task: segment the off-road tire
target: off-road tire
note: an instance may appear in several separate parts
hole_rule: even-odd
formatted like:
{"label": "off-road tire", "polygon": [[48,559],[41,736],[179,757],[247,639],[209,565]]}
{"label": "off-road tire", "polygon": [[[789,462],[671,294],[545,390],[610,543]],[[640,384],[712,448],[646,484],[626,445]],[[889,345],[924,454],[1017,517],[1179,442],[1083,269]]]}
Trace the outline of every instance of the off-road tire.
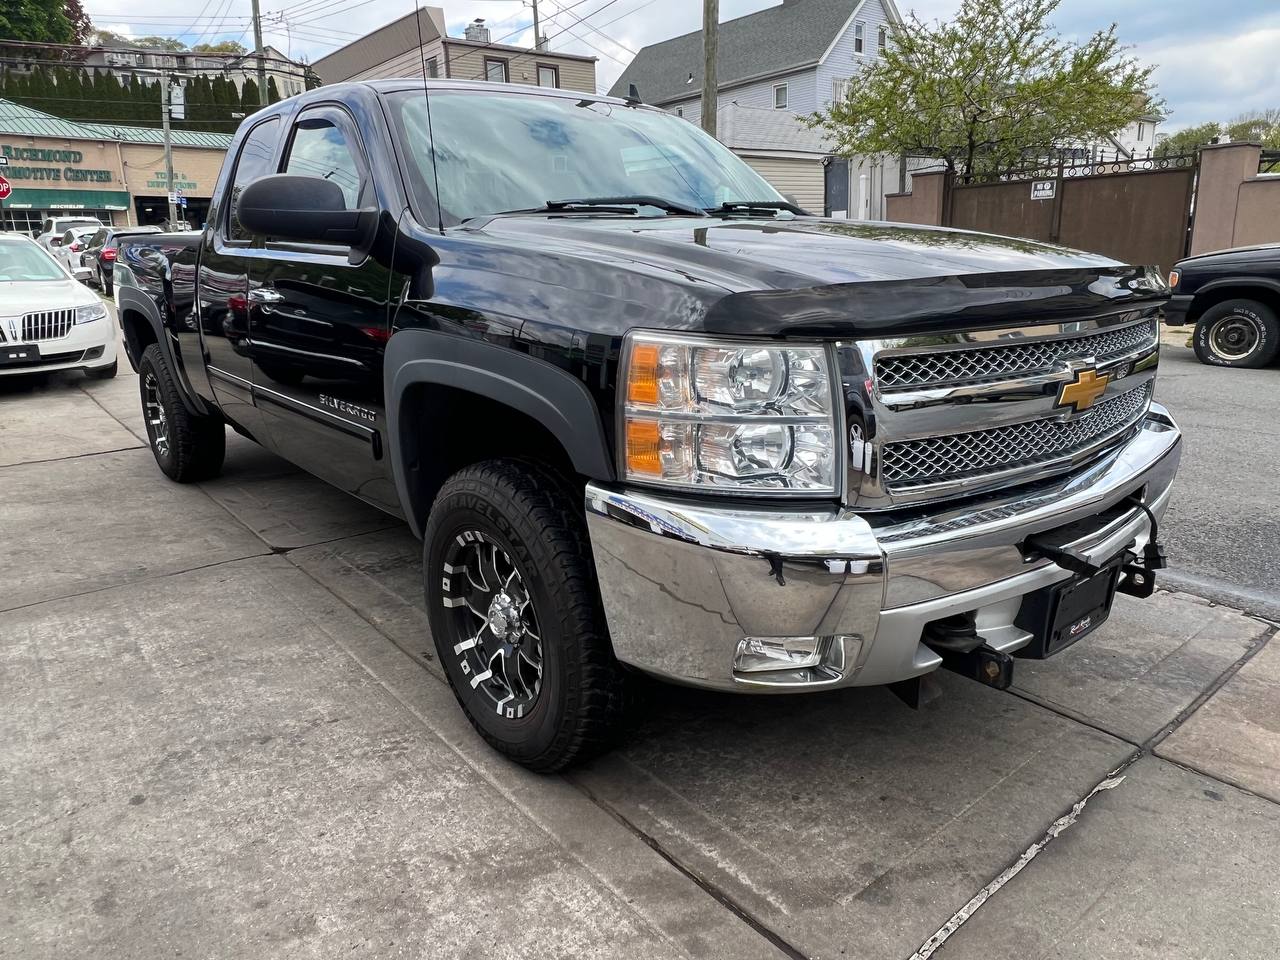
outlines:
{"label": "off-road tire", "polygon": [[92,379],[104,380],[116,378],[118,371],[118,361],[116,361],[105,367],[87,368],[85,371],[86,376]]}
{"label": "off-road tire", "polygon": [[[144,350],[138,368],[141,399],[150,448],[160,469],[171,479],[180,483],[189,483],[212,478],[220,472],[225,454],[225,425],[219,417],[194,415],[187,409],[173,375],[158,344],[153,343]],[[165,443],[159,443],[160,428],[154,424],[148,409],[149,403],[158,403],[163,409]]]}
{"label": "off-road tire", "polygon": [[[1260,302],[1247,299],[1233,299],[1211,306],[1197,321],[1192,340],[1193,348],[1200,362],[1209,365],[1242,368],[1259,368],[1271,364],[1280,349],[1280,320],[1272,308]],[[1245,340],[1239,353],[1232,353],[1225,349],[1223,331],[1233,327],[1244,332]]]}
{"label": "off-road tire", "polygon": [[[436,650],[456,697],[474,727],[494,749],[536,772],[553,772],[610,748],[623,731],[632,683],[612,654],[578,493],[560,476],[537,463],[514,460],[492,460],[468,466],[448,479],[436,498],[424,532],[424,573],[427,610]],[[471,682],[476,676],[452,646],[457,629],[446,606],[446,556],[465,531],[477,531],[508,554],[532,600],[541,639],[541,687],[526,716],[515,719],[506,716]]]}

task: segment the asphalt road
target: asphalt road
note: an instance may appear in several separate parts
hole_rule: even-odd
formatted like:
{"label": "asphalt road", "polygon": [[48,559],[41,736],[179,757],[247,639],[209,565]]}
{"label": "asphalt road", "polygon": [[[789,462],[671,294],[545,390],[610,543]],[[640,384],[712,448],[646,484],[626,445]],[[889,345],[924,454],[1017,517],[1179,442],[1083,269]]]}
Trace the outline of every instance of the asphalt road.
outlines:
{"label": "asphalt road", "polygon": [[1180,472],[1162,534],[1171,560],[1164,583],[1272,619],[1280,619],[1280,492],[1280,366],[1256,370],[1224,370],[1199,364],[1190,348],[1169,344],[1166,334],[1156,398],[1170,409],[1185,433],[1185,446]]}

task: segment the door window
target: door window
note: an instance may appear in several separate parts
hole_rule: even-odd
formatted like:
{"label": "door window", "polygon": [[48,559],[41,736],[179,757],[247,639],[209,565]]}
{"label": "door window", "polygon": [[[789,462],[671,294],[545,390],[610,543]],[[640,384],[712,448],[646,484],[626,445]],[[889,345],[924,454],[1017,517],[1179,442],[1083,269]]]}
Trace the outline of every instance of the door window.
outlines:
{"label": "door window", "polygon": [[357,152],[347,134],[327,116],[304,117],[295,126],[284,173],[332,180],[341,188],[347,210],[358,208],[361,183],[361,166],[357,159]]}
{"label": "door window", "polygon": [[236,213],[236,205],[239,195],[249,183],[271,172],[271,161],[278,136],[279,119],[273,118],[252,129],[245,139],[237,159],[228,211],[228,239],[235,241],[249,242],[253,236],[240,225]]}

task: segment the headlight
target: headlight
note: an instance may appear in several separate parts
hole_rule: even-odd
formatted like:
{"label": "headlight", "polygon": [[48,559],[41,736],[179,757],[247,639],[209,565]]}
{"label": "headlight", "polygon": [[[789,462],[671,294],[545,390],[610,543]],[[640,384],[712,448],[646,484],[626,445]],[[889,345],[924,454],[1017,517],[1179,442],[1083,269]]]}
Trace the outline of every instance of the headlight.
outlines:
{"label": "headlight", "polygon": [[75,321],[77,324],[81,323],[85,323],[104,318],[109,314],[105,305],[99,301],[98,303],[89,305],[82,306],[77,308]]}
{"label": "headlight", "polygon": [[728,489],[754,493],[835,494],[837,461],[833,404],[833,384],[826,350],[820,345],[791,345],[699,339],[639,333],[628,336],[623,353],[622,459],[625,479],[697,489]]}

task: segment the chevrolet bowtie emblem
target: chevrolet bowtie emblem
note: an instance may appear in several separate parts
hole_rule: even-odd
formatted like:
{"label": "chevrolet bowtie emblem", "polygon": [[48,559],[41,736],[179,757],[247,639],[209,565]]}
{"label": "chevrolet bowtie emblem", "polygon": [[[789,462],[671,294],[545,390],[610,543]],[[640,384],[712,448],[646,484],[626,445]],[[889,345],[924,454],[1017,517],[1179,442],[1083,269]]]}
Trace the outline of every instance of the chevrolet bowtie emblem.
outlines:
{"label": "chevrolet bowtie emblem", "polygon": [[1099,375],[1093,369],[1083,369],[1076,372],[1075,377],[1061,386],[1055,405],[1059,407],[1071,406],[1076,413],[1088,409],[1105,392],[1109,379],[1109,374]]}

